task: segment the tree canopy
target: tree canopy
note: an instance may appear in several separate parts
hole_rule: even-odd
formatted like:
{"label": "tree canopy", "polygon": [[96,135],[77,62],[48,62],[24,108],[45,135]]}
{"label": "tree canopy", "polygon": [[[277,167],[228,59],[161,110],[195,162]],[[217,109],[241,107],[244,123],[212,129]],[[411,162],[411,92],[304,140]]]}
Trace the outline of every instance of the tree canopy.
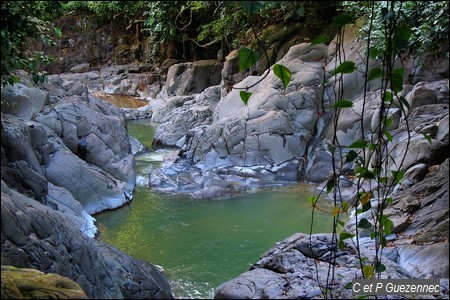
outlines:
{"label": "tree canopy", "polygon": [[[346,12],[363,20],[361,32],[363,38],[367,25],[363,22],[370,18],[370,1],[206,1],[3,1],[1,5],[1,35],[2,39],[1,54],[1,64],[2,84],[13,83],[15,79],[11,72],[17,69],[25,69],[34,75],[36,80],[43,79],[45,74],[39,71],[42,66],[51,62],[51,58],[38,51],[30,51],[29,42],[33,39],[47,45],[52,45],[54,39],[61,33],[51,22],[63,15],[72,12],[84,14],[94,14],[100,22],[109,22],[117,18],[127,19],[129,29],[134,24],[139,24],[138,30],[147,37],[146,41],[153,49],[152,55],[159,55],[157,46],[174,41],[191,41],[201,47],[217,44],[223,49],[232,50],[246,45],[253,36],[248,34],[251,25],[260,30],[272,24],[283,25],[287,28],[297,22],[303,22],[309,26],[319,28],[327,26],[337,13]],[[449,1],[404,1],[401,18],[406,20],[412,31],[412,37],[409,42],[408,50],[427,51],[437,51],[436,47],[448,39],[449,22],[448,17]],[[383,15],[375,19],[380,23],[374,27],[372,38],[382,34],[381,25]],[[258,12],[250,17],[245,9],[246,3],[258,8]],[[376,5],[382,6],[382,1],[375,1]]]}

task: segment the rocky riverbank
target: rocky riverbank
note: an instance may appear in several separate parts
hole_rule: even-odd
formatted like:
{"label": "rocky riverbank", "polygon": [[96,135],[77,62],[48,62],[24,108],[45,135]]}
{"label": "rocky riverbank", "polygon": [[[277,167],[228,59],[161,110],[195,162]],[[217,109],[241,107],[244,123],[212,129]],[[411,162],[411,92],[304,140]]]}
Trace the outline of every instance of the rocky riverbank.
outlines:
{"label": "rocky riverbank", "polygon": [[[139,261],[108,245],[93,239],[97,231],[93,214],[108,209],[114,209],[130,201],[135,184],[136,173],[133,153],[142,146],[127,134],[126,121],[123,112],[113,105],[91,96],[85,81],[76,79],[64,80],[64,76],[57,75],[50,78],[48,83],[38,87],[31,84],[24,75],[22,83],[2,88],[1,147],[1,162],[2,250],[1,265],[35,269],[47,273],[55,273],[75,281],[90,298],[126,298],[161,299],[173,298],[169,282],[161,270],[150,263]],[[2,297],[4,285],[2,271]],[[56,292],[64,294],[63,289]]]}
{"label": "rocky riverbank", "polygon": [[[202,198],[229,197],[243,187],[254,187],[303,180],[322,185],[329,179],[333,165],[332,154],[332,132],[336,131],[341,145],[348,146],[361,135],[360,114],[365,100],[364,137],[376,130],[380,80],[371,81],[367,95],[363,96],[364,78],[359,71],[344,75],[343,96],[354,103],[354,109],[346,111],[333,129],[331,104],[336,100],[332,74],[338,55],[332,45],[300,43],[279,52],[279,62],[291,69],[292,78],[286,90],[272,72],[266,77],[237,71],[237,52],[231,52],[224,62],[206,61],[172,64],[163,79],[134,64],[104,67],[94,70],[88,65],[80,65],[68,73],[50,76],[48,83],[36,87],[23,76],[24,83],[2,88],[2,100],[13,104],[2,107],[1,133],[2,199],[2,264],[60,274],[76,281],[90,298],[172,298],[170,287],[163,273],[153,265],[136,260],[107,245],[92,239],[96,232],[94,213],[118,207],[131,200],[136,178],[133,155],[143,147],[126,133],[126,119],[149,118],[158,125],[154,146],[169,146],[179,150],[171,157],[167,157],[164,167],[153,172],[148,180],[150,188]],[[408,126],[395,108],[389,113],[392,117],[393,160],[400,160],[406,148],[406,136],[411,138],[403,165],[405,176],[392,195],[393,203],[385,209],[395,223],[386,252],[386,276],[394,278],[441,278],[442,298],[448,297],[448,193],[449,97],[448,60],[431,56],[418,57],[406,57],[400,62],[405,68],[403,93],[409,104]],[[313,265],[319,263],[319,274],[328,269],[331,236],[313,235],[313,250],[308,248],[309,236],[297,234],[279,243],[261,257],[248,272],[218,287],[216,298],[287,298],[320,296],[320,288]],[[352,243],[348,243],[347,251],[339,252],[339,279],[335,282],[339,297],[351,296],[343,288],[357,271]],[[98,91],[139,96],[150,104],[136,110],[120,109],[93,96]],[[354,61],[357,68],[365,64],[359,52],[363,44],[354,36],[346,39],[347,60]],[[244,88],[262,79],[260,83],[250,89],[253,94],[247,107],[242,104],[238,89],[229,89],[229,80],[233,80],[236,88]],[[339,182],[343,198],[353,198],[355,191],[345,178]],[[361,232],[362,251],[370,258],[372,247],[371,240]],[[346,227],[351,231],[353,222],[351,217]],[[422,134],[428,134],[430,144]]]}

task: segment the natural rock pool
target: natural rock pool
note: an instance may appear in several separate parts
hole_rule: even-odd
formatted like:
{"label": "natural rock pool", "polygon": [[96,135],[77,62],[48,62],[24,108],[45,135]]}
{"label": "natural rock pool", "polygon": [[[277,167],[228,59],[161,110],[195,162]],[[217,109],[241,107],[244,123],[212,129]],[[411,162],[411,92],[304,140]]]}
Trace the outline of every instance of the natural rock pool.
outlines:
{"label": "natural rock pool", "polygon": [[[293,184],[289,186],[254,190],[250,190],[242,195],[231,199],[194,199],[187,196],[171,195],[153,191],[147,187],[146,181],[150,172],[162,164],[164,155],[170,150],[150,151],[154,129],[148,120],[128,122],[128,130],[131,135],[141,141],[148,149],[146,153],[136,156],[137,175],[137,186],[131,203],[113,211],[103,212],[94,216],[100,232],[98,239],[113,245],[127,254],[160,266],[171,282],[175,298],[212,298],[216,287],[248,270],[249,266],[258,260],[260,255],[277,242],[297,232],[310,233],[312,207],[306,197],[317,194],[313,187],[305,184]],[[313,233],[331,231],[332,218],[330,214],[315,211]]]}

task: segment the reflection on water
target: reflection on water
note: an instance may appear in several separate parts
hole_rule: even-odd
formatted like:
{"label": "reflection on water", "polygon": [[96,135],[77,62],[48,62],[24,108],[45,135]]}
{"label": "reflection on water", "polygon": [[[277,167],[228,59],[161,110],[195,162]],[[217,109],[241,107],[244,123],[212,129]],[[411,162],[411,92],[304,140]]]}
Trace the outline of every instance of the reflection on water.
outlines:
{"label": "reflection on water", "polygon": [[115,105],[120,108],[131,108],[136,109],[145,106],[149,104],[148,101],[142,100],[136,97],[125,95],[113,94],[99,93],[101,92],[97,93],[94,93],[94,96],[101,99],[111,103]]}
{"label": "reflection on water", "polygon": [[[206,199],[194,199],[187,196],[171,195],[153,191],[148,188],[148,175],[156,168],[160,167],[168,150],[151,151],[151,145],[154,129],[148,120],[128,122],[129,133],[143,143],[147,148],[146,153],[136,156],[137,176],[137,185],[131,203],[117,210],[103,212],[95,216],[100,233],[98,239],[113,245],[133,257],[161,266],[170,280],[175,298],[212,299],[216,288],[223,283],[238,276],[249,269],[249,266],[259,260],[259,256],[265,252],[277,242],[282,240],[297,232],[310,233],[312,207],[306,198],[317,193],[312,186],[299,184],[282,187],[250,191],[246,194],[228,200]],[[315,211],[313,232],[330,232],[332,227],[332,215]],[[322,207],[328,203],[323,201]]]}
{"label": "reflection on water", "polygon": [[[298,185],[255,192],[226,200],[201,200],[153,192],[147,187],[137,187],[132,202],[124,208],[102,213],[95,216],[101,232],[99,239],[111,244],[132,256],[161,266],[172,284],[174,295],[178,298],[212,298],[214,291],[220,284],[233,278],[248,270],[249,266],[257,261],[261,255],[276,243],[297,232],[309,232],[310,228],[312,209],[306,198],[314,192],[307,187]],[[315,211],[313,232],[329,232],[331,228],[331,215]]]}

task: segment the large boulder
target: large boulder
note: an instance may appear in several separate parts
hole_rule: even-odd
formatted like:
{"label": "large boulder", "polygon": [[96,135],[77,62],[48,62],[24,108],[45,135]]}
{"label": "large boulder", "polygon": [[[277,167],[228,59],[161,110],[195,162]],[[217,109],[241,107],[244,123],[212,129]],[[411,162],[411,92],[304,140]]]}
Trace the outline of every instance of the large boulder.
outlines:
{"label": "large boulder", "polygon": [[[90,215],[106,209],[116,208],[131,200],[135,182],[135,165],[125,120],[121,111],[114,106],[91,96],[73,96],[55,97],[51,106],[47,106],[39,113],[35,113],[32,120],[25,121],[12,115],[3,114],[1,125],[1,177],[10,187],[62,212],[79,224],[80,230],[89,236],[94,236],[97,230]],[[53,91],[59,91],[63,81],[53,80],[47,86],[54,85]]]}
{"label": "large boulder", "polygon": [[30,120],[34,114],[38,113],[42,110],[45,105],[49,103],[49,96],[48,92],[42,90],[36,87],[29,87],[21,83],[16,83],[18,84],[4,86],[1,90],[2,106],[2,113],[12,114],[25,120]]}
{"label": "large boulder", "polygon": [[[289,68],[293,77],[285,90],[280,79],[270,70],[267,76],[251,76],[244,79],[216,104],[213,115],[209,114],[218,96],[218,87],[213,87],[217,95],[209,98],[212,88],[197,96],[175,96],[168,98],[166,103],[161,97],[159,109],[154,107],[153,119],[164,121],[156,131],[155,140],[161,144],[181,147],[178,157],[171,163],[167,163],[162,169],[155,170],[150,177],[150,186],[173,192],[189,192],[195,197],[214,197],[232,193],[234,188],[272,184],[278,181],[297,181],[300,177],[304,158],[318,128],[323,128],[321,96],[322,91],[320,84],[324,75],[323,67],[327,52],[325,45],[311,45],[305,43],[292,47],[279,63]],[[251,86],[248,90],[252,95],[246,107],[243,103],[239,92]],[[205,182],[208,172],[214,172],[218,177],[213,187]]]}
{"label": "large boulder", "polygon": [[221,80],[221,71],[224,63],[214,60],[201,60],[199,61],[175,64],[170,67],[168,71],[165,85],[168,96],[190,95],[202,92],[206,87],[213,86],[220,84]]}
{"label": "large boulder", "polygon": [[170,286],[166,277],[156,266],[130,257],[111,246],[86,236],[79,233],[79,225],[66,215],[21,194],[11,189],[2,180],[1,197],[1,263],[19,268],[31,268],[47,273],[55,273],[73,280],[80,286],[89,298],[98,299],[173,299]]}
{"label": "large boulder", "polygon": [[[131,153],[131,148],[128,135],[125,126],[125,120],[120,110],[112,105],[89,96],[87,104],[76,100],[78,98],[68,99],[51,107],[47,107],[43,112],[34,118],[38,122],[44,124],[57,133],[67,147],[78,157],[88,163],[96,166],[105,172],[124,182],[124,187],[121,188],[127,197],[131,197],[135,182],[134,159]],[[58,162],[59,167],[64,168],[65,162]],[[58,154],[55,159],[62,156],[59,155],[67,156],[67,154]],[[75,157],[71,160],[76,161]]]}
{"label": "large boulder", "polygon": [[[276,166],[303,156],[308,142],[312,136],[321,111],[320,94],[319,85],[323,76],[323,64],[326,54],[326,45],[311,46],[307,44],[301,44],[291,48],[284,58],[279,63],[284,65],[292,71],[292,78],[285,92],[280,80],[271,72],[266,78],[256,76],[248,77],[242,81],[225,97],[218,103],[213,116],[212,124],[200,130],[194,130],[188,134],[183,150],[183,157],[194,162],[203,169],[210,169],[221,167],[267,165]],[[247,86],[251,86],[261,80],[257,85],[249,89],[252,95],[246,108],[240,97],[240,91]]]}
{"label": "large boulder", "polygon": [[183,102],[181,106],[174,108],[162,118],[161,123],[157,128],[155,132],[154,141],[157,145],[176,146],[180,148],[184,143],[185,137],[189,130],[202,125],[208,125],[212,123],[212,116],[215,108],[220,99],[220,86],[216,86],[207,88],[201,93],[195,96],[192,100]]}
{"label": "large boulder", "polygon": [[[220,285],[215,291],[214,299],[290,299],[331,297],[341,299],[352,299],[352,290],[344,287],[357,278],[363,278],[360,269],[360,264],[354,242],[345,242],[345,250],[336,249],[336,244],[333,240],[332,234],[316,234],[312,235],[297,233],[278,243],[261,256],[259,260],[250,267],[248,271],[235,278]],[[382,272],[382,278],[403,279],[411,278],[409,274],[394,262],[389,260],[385,260],[386,272]],[[361,256],[373,259],[374,252],[361,248]],[[333,267],[336,275],[330,279],[330,284],[326,286],[326,281],[330,276],[330,271]],[[332,251],[337,251],[333,258]]]}

